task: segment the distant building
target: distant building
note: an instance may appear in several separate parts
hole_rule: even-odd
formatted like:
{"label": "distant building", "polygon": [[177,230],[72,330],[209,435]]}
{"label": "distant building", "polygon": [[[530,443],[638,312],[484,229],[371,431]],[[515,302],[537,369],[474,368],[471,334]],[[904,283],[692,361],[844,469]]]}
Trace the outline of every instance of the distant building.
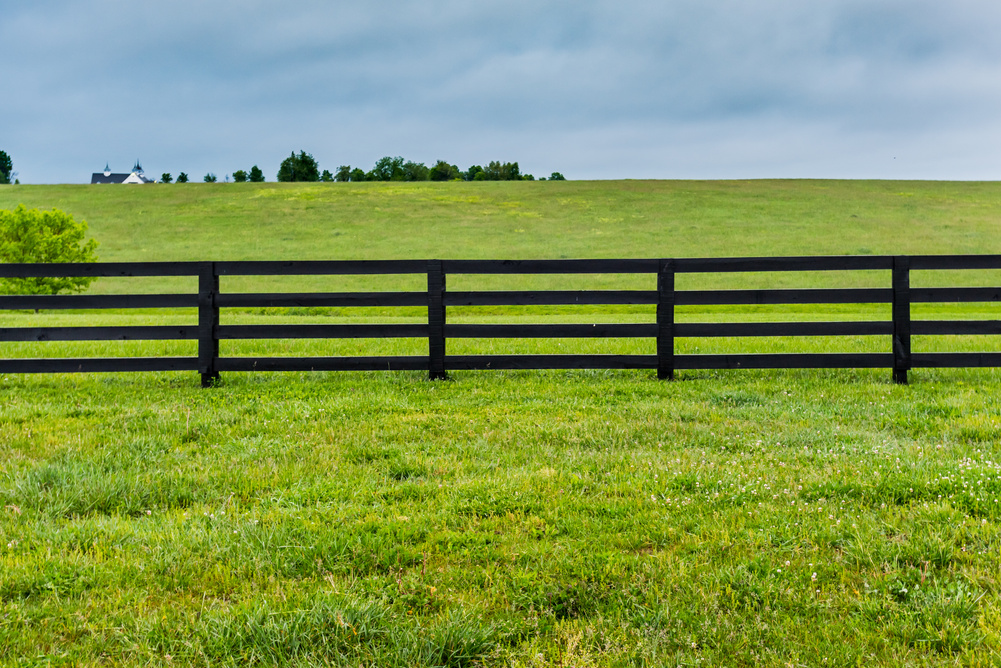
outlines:
{"label": "distant building", "polygon": [[107,163],[103,172],[95,173],[92,174],[91,184],[126,184],[133,183],[138,184],[155,183],[155,179],[147,179],[138,160],[137,160],[131,173],[112,173]]}

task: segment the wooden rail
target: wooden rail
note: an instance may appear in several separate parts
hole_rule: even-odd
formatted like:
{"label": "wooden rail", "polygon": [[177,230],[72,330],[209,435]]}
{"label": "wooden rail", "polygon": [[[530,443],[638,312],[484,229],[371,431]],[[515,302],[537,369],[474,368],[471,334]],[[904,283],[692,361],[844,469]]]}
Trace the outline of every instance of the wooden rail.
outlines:
{"label": "wooden rail", "polygon": [[[940,321],[911,319],[911,303],[1001,302],[1001,287],[911,288],[910,279],[913,270],[1001,270],[1001,255],[929,256],[897,256],[552,260],[471,260],[175,262],[0,265],[0,277],[198,277],[197,294],[62,295],[0,295],[0,310],[197,308],[197,324],[182,326],[121,326],[0,328],[1,341],[198,340],[197,357],[32,358],[0,359],[0,373],[197,371],[206,387],[229,371],[368,370],[425,370],[431,379],[444,378],[449,370],[496,369],[652,369],[663,379],[672,378],[676,369],[889,368],[896,383],[906,383],[910,368],[1001,366],[1001,352],[912,353],[911,335],[1001,335],[1000,320]],[[448,306],[544,306],[548,305],[655,305],[656,321],[648,324],[452,324],[446,319]],[[689,305],[776,305],[780,304],[891,304],[890,321],[676,323],[675,307]],[[427,356],[273,357],[220,357],[219,340],[258,339],[340,339],[345,338],[427,338]],[[677,273],[864,271],[890,271],[890,285],[886,288],[675,290]],[[676,337],[885,336],[890,344],[886,353],[675,354]],[[312,293],[221,293],[220,277],[311,275],[407,275],[426,275],[427,291]],[[280,307],[427,307],[425,324],[312,324],[220,325],[220,309]],[[577,354],[447,355],[447,340],[462,338],[607,338],[655,338],[656,355]],[[656,274],[656,290],[447,291],[446,276],[480,274]]]}

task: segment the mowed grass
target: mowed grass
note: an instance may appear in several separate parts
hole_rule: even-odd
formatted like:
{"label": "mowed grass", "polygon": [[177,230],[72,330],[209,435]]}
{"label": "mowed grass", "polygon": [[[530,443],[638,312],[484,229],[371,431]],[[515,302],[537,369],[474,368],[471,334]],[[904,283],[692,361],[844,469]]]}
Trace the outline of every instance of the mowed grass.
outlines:
{"label": "mowed grass", "polygon": [[[1001,658],[1001,372],[995,370],[914,370],[908,387],[892,385],[889,371],[682,372],[674,382],[658,382],[650,372],[463,372],[433,384],[417,373],[225,374],[221,385],[202,391],[194,374],[0,376],[0,665],[658,666],[663,665],[997,665]],[[105,260],[613,257],[1001,252],[1000,184],[765,181],[380,185],[157,186],[145,189],[56,186],[0,188],[0,206],[60,207],[88,221]],[[839,306],[820,312],[812,308],[678,309],[682,321],[889,318],[888,308]],[[421,341],[223,343],[231,354],[422,354]],[[890,349],[881,336],[847,340],[678,340],[679,352]],[[0,326],[194,323],[193,312],[102,313],[6,313]],[[191,343],[4,343],[3,356],[150,354],[193,354]],[[449,352],[653,352],[650,341],[450,342]],[[227,311],[228,322],[412,321],[423,314],[402,310]],[[450,278],[449,287],[645,287],[649,277],[580,278]],[[566,321],[652,321],[650,309],[561,309],[554,318]],[[450,321],[550,321],[542,309],[466,309]],[[999,318],[996,305],[915,306],[915,318]],[[915,337],[915,349],[998,350],[996,337]],[[879,272],[800,276],[809,286],[889,285]],[[1000,284],[992,273],[928,274],[915,274],[915,284]],[[776,285],[773,275],[690,278],[692,286]],[[276,289],[327,289],[304,278]],[[94,290],[128,291],[129,282],[103,281]],[[247,280],[232,289],[272,288],[274,282]],[[149,282],[150,292],[194,286]]]}

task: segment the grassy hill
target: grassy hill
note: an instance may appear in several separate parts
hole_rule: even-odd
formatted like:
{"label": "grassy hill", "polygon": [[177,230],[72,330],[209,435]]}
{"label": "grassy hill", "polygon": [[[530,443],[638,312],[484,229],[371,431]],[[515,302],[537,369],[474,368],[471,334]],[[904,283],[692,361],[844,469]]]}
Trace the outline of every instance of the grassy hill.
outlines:
{"label": "grassy hill", "polygon": [[24,186],[0,188],[0,209],[23,203],[29,207],[59,208],[87,221],[106,261],[283,259],[656,257],[819,254],[1001,253],[1001,183],[854,181],[760,181],[664,181],[299,184],[177,184],[140,187],[78,186]]}

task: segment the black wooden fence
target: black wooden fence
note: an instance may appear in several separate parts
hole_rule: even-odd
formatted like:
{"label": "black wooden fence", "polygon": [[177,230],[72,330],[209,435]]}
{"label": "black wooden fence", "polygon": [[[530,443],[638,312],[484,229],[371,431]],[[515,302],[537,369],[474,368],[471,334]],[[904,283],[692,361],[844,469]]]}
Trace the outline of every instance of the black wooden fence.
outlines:
{"label": "black wooden fence", "polygon": [[[910,368],[1001,366],[1001,352],[911,353],[911,335],[1000,335],[1001,320],[911,321],[912,303],[1001,302],[1001,287],[910,287],[911,270],[1001,270],[1001,255],[933,256],[929,255],[686,259],[301,261],[285,262],[176,262],[0,265],[0,277],[198,277],[198,294],[169,294],[0,296],[0,310],[198,308],[198,323],[192,326],[40,327],[0,329],[0,341],[198,340],[197,357],[34,358],[0,359],[0,373],[109,372],[183,370],[200,372],[203,385],[209,385],[224,371],[365,370],[426,370],[432,379],[445,378],[447,371],[482,369],[656,369],[659,379],[671,379],[676,369],[889,368],[895,382],[906,383]],[[656,305],[656,322],[647,324],[449,324],[446,317],[449,306],[524,306],[528,305]],[[675,323],[675,307],[689,305],[778,305],[783,304],[892,304],[890,321]],[[412,356],[267,357],[220,357],[219,340],[252,339],[339,339],[344,338],[427,338],[429,354]],[[858,271],[888,270],[892,279],[886,288],[675,290],[675,274],[683,273]],[[772,337],[776,336],[886,336],[888,353],[675,354],[675,337]],[[310,293],[221,293],[220,276],[363,275],[426,274],[427,291]],[[302,324],[220,325],[220,309],[275,307],[427,307],[426,324]],[[460,338],[603,338],[648,337],[656,340],[656,355],[580,354],[448,355],[445,340]],[[447,291],[446,275],[656,274],[657,290]]]}

